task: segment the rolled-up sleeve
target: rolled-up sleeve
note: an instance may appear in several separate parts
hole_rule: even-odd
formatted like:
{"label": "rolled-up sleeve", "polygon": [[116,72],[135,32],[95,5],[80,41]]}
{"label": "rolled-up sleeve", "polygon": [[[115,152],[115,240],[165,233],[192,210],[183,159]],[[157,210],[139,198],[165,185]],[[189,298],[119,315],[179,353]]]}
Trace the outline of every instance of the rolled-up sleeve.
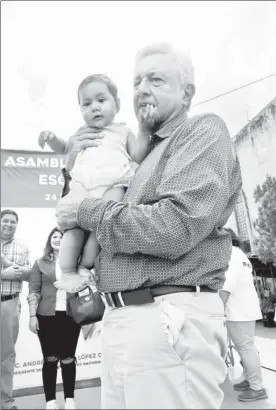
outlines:
{"label": "rolled-up sleeve", "polygon": [[169,159],[164,170],[161,182],[156,191],[157,201],[151,204],[143,204],[121,203],[88,198],[83,201],[78,212],[78,223],[83,229],[96,231],[98,240],[102,248],[112,253],[120,253],[133,254],[138,252],[164,258],[175,259],[188,252],[210,234],[220,220],[229,202],[231,173],[236,161],[236,155],[227,129],[223,120],[218,116],[210,114],[190,126],[188,132],[179,136],[172,145]]}
{"label": "rolled-up sleeve", "polygon": [[29,279],[29,293],[27,299],[29,304],[37,304],[41,297],[41,273],[37,262],[36,260],[30,272]]}

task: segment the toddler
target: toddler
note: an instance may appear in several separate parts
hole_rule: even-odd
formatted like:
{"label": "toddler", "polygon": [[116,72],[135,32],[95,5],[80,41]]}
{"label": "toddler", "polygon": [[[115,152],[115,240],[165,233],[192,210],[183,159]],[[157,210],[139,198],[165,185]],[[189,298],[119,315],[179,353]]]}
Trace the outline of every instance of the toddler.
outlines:
{"label": "toddler", "polygon": [[[70,191],[67,195],[73,198],[83,199],[87,197],[102,198],[109,200],[121,201],[135,171],[135,163],[140,163],[146,156],[150,139],[150,130],[154,122],[156,108],[151,105],[144,104],[141,108],[139,118],[139,131],[136,137],[124,124],[113,121],[120,108],[120,102],[115,84],[106,75],[98,74],[89,76],[82,81],[78,89],[78,99],[83,118],[90,131],[102,134],[101,144],[97,147],[89,147],[83,150],[78,154],[73,168],[71,172]],[[100,249],[95,232],[87,233],[80,228],[75,228],[66,231],[62,239],[59,256],[60,267],[63,275],[61,279],[54,285],[69,292],[76,292],[91,280],[91,270]],[[39,137],[39,145],[43,148],[46,143],[55,152],[64,154],[68,152],[65,142],[49,131],[43,131]]]}

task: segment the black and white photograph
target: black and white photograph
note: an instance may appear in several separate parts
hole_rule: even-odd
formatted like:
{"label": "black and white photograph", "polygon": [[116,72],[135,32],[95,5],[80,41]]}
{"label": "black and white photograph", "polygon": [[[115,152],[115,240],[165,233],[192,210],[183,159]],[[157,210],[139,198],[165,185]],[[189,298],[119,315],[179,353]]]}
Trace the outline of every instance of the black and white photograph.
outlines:
{"label": "black and white photograph", "polygon": [[15,1],[1,0],[1,410],[34,409],[276,409],[276,29],[276,1],[88,1]]}

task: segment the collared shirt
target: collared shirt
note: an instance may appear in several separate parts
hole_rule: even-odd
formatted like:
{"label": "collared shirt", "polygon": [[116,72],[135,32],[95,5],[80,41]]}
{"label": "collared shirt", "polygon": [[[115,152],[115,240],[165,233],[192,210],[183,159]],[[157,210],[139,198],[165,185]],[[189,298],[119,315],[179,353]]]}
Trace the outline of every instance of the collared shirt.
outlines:
{"label": "collared shirt", "polygon": [[[23,267],[31,267],[30,258],[30,253],[28,247],[22,242],[16,238],[12,238],[12,239],[5,243],[1,244],[2,252],[7,258],[11,262]],[[11,280],[1,279],[1,295],[12,295],[21,292],[22,288],[22,280]],[[5,266],[1,265],[1,270],[3,270]]]}
{"label": "collared shirt", "polygon": [[226,319],[230,321],[254,321],[262,318],[259,299],[255,287],[252,272],[252,264],[242,250],[237,247],[233,247],[229,267],[225,275],[226,279],[222,289],[231,293],[226,304],[225,315],[226,313]]}
{"label": "collared shirt", "polygon": [[231,236],[222,228],[226,223],[234,208],[241,186],[241,175],[239,162],[227,128],[223,120],[215,114],[203,114],[188,118],[185,113],[181,113],[153,135],[148,155],[139,166],[122,202],[108,201],[102,199],[86,198],[78,208],[78,225],[86,230],[95,231],[102,251],[94,264],[98,278],[97,288],[101,291],[120,291],[160,285],[192,286],[206,285],[215,290],[222,287],[231,254]]}

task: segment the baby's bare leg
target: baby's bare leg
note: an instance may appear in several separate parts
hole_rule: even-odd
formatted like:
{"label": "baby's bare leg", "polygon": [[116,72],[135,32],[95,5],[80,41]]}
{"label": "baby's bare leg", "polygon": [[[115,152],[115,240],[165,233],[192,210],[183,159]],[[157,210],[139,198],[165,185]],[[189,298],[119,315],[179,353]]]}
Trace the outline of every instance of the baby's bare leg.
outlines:
{"label": "baby's bare leg", "polygon": [[85,244],[80,262],[79,270],[82,267],[86,269],[90,270],[93,268],[94,262],[100,250],[100,247],[96,237],[96,233],[95,232],[91,232]]}
{"label": "baby's bare leg", "polygon": [[[95,232],[91,232],[84,247],[79,267],[78,266],[78,271],[85,270],[90,270],[94,267],[94,262],[100,251],[100,246],[97,240]],[[125,192],[124,188],[115,187],[110,189],[104,194],[103,199],[110,200],[120,201],[123,199]]]}
{"label": "baby's bare leg", "polygon": [[105,192],[107,193],[105,193],[103,196],[103,199],[108,200],[112,200],[120,202],[123,198],[125,194],[125,189],[122,187],[114,187]]}
{"label": "baby's bare leg", "polygon": [[63,236],[60,247],[59,258],[60,267],[63,274],[77,272],[77,268],[78,262],[83,246],[85,236],[85,232],[80,228],[75,228],[65,231]]}
{"label": "baby's bare leg", "polygon": [[59,260],[60,266],[62,273],[62,278],[57,281],[57,288],[65,290],[66,292],[73,293],[78,292],[84,288],[89,282],[91,274],[88,270],[84,275],[79,272],[77,274],[77,266],[80,255],[82,250],[85,237],[85,233],[82,229],[78,228],[74,228],[65,232],[61,242],[61,247],[59,255]]}

